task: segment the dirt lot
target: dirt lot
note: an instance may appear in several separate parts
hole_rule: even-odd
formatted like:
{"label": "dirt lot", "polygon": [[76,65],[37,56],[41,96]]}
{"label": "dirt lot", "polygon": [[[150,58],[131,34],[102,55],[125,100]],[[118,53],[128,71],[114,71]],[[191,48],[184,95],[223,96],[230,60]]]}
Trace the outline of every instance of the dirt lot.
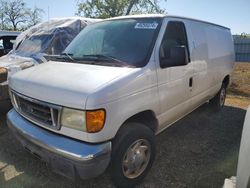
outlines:
{"label": "dirt lot", "polygon": [[250,63],[237,63],[237,64],[234,69],[234,71],[232,77],[232,83],[229,89],[229,94],[234,95],[236,95],[250,98]]}
{"label": "dirt lot", "polygon": [[[156,160],[149,174],[139,187],[148,187],[152,188],[165,187],[173,188],[196,187],[201,188],[205,187],[210,188],[218,188],[222,186],[225,178],[236,174],[237,161],[239,149],[242,128],[247,106],[250,105],[250,99],[248,95],[250,92],[240,96],[240,94],[231,89],[237,89],[240,91],[246,91],[241,85],[234,85],[230,90],[230,95],[227,100],[225,108],[220,113],[215,113],[211,111],[207,103],[192,113],[169,128],[157,137],[157,153]],[[90,187],[94,188],[105,187],[113,187],[108,174],[108,172],[95,179],[81,182],[77,184],[60,176],[53,173],[50,168],[27,152],[22,148],[9,131],[5,123],[5,118],[3,115],[0,119],[0,188],[16,188],[51,187],[55,188],[68,187]],[[244,83],[249,84],[250,79]]]}

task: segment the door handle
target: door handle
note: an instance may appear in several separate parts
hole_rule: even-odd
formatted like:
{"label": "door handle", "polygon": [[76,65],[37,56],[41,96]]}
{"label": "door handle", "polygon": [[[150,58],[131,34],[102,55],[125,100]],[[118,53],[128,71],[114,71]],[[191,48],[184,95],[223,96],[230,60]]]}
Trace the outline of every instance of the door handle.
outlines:
{"label": "door handle", "polygon": [[192,87],[193,85],[193,78],[192,76],[189,80],[189,87]]}

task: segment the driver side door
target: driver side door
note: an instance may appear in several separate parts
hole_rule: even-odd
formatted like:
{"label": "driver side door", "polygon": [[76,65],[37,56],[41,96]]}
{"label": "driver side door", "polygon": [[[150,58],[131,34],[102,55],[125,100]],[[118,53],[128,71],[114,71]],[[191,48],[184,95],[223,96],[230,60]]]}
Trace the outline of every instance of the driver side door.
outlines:
{"label": "driver side door", "polygon": [[[186,27],[184,22],[180,20],[169,20],[166,24],[165,28],[166,28],[159,47],[159,56],[158,60],[159,66],[157,71],[158,83],[158,88],[160,103],[160,111],[161,113],[159,118],[161,127],[159,131],[160,131],[167,127],[182,117],[190,111],[192,93],[193,79],[194,70],[190,58],[189,43],[187,35]],[[162,66],[163,60],[170,58],[171,48],[175,47],[177,46],[185,46],[187,50],[188,60],[189,62],[185,65],[176,65]]]}

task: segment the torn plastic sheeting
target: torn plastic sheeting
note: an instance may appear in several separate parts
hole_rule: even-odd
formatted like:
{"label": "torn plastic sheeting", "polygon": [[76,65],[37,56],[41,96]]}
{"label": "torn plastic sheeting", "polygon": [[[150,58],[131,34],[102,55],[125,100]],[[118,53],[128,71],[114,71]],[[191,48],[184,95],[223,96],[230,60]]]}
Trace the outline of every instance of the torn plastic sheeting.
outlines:
{"label": "torn plastic sheeting", "polygon": [[84,27],[89,24],[99,20],[94,19],[82,18],[77,17],[75,18],[63,18],[53,19],[49,21],[41,23],[35,26],[34,26],[20,34],[16,41],[12,54],[32,57],[39,53],[53,55],[57,55],[61,53],[74,38]]}

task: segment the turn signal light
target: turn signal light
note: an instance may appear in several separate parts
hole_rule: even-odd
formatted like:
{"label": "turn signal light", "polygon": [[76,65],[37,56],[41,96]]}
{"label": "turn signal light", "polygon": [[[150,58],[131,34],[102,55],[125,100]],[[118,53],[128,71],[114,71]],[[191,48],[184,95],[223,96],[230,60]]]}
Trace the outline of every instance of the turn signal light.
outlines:
{"label": "turn signal light", "polygon": [[93,111],[86,111],[86,126],[87,132],[91,133],[95,133],[100,131],[103,127],[105,122],[105,111],[103,110],[95,110]]}

